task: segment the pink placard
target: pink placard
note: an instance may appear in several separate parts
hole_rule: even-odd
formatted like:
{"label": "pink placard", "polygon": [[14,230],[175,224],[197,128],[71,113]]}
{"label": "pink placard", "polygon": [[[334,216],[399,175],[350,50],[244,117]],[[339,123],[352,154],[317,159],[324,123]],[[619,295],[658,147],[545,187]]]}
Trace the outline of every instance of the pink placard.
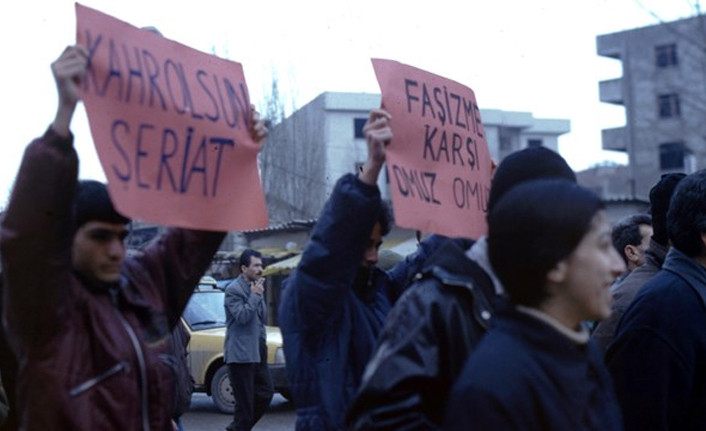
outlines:
{"label": "pink placard", "polygon": [[86,109],[92,135],[114,204],[121,213],[134,218],[165,225],[218,231],[252,229],[267,226],[266,207],[257,165],[258,149],[249,132],[251,113],[249,95],[241,65],[200,52],[77,3],[77,41],[89,51],[89,65],[81,96]]}
{"label": "pink placard", "polygon": [[477,238],[487,232],[486,215],[491,173],[491,162],[478,107],[474,93],[471,89],[452,80],[391,60],[371,59],[382,94],[382,107],[391,114],[394,137],[387,149],[387,166],[396,224],[402,227],[458,237]]}

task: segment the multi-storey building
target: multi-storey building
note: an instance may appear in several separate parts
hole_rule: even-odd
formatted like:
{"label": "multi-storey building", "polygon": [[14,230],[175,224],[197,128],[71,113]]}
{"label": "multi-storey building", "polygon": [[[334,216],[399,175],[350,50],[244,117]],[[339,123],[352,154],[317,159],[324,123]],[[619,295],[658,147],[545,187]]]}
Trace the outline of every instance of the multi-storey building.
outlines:
{"label": "multi-storey building", "polygon": [[646,199],[651,187],[658,181],[660,174],[670,172],[690,172],[706,167],[706,123],[703,119],[706,112],[706,17],[700,16],[687,19],[597,36],[597,54],[622,61],[623,77],[599,82],[600,101],[625,106],[626,126],[602,130],[602,149],[627,152],[629,164],[626,178],[618,179],[624,183],[625,194],[634,198]]}
{"label": "multi-storey building", "polygon": [[[272,128],[261,158],[262,176],[270,220],[275,223],[298,219],[308,219],[317,217],[338,178],[345,173],[354,172],[363,164],[367,155],[367,149],[362,129],[370,110],[380,106],[380,94],[325,92]],[[491,156],[498,161],[511,152],[530,146],[544,146],[558,152],[558,137],[570,131],[570,121],[557,119],[535,119],[531,113],[481,109],[481,116]],[[382,174],[379,185],[384,199],[388,199],[387,175]]]}

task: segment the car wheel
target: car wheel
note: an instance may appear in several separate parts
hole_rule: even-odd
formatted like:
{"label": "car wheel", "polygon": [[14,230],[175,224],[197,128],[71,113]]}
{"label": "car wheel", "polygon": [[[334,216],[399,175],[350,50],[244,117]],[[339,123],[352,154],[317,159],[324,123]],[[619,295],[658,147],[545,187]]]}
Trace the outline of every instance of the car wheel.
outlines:
{"label": "car wheel", "polygon": [[216,372],[211,382],[211,394],[213,401],[216,406],[222,413],[233,414],[234,412],[235,401],[232,388],[230,382],[228,372],[228,367],[224,363]]}

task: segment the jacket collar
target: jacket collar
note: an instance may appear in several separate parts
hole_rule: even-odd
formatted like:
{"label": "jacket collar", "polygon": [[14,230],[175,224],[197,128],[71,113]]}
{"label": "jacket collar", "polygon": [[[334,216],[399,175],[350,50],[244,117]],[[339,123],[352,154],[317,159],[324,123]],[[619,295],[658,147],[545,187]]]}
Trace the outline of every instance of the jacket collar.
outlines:
{"label": "jacket collar", "polygon": [[474,270],[469,264],[469,260],[465,255],[465,250],[473,243],[469,240],[455,238],[446,241],[432,254],[425,263],[422,272],[426,274],[430,273],[447,284],[463,286],[471,288],[473,283],[473,278],[477,271],[477,266]]}
{"label": "jacket collar", "polygon": [[481,236],[471,247],[466,253],[467,257],[476,262],[486,273],[492,281],[495,292],[496,295],[501,296],[504,294],[505,290],[495,273],[489,260],[487,236]]}
{"label": "jacket collar", "polygon": [[663,269],[672,272],[686,281],[689,285],[700,297],[705,307],[706,305],[706,268],[695,260],[689,257],[675,248],[671,247],[665,258]]}

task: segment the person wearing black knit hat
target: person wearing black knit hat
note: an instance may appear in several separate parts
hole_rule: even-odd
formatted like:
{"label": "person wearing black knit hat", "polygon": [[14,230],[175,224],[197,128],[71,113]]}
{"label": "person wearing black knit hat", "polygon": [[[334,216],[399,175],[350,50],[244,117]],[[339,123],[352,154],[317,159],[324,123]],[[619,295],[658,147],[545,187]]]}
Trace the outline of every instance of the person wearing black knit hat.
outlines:
{"label": "person wearing black knit hat", "polygon": [[637,293],[661,268],[669,248],[669,241],[667,235],[667,214],[671,198],[678,184],[686,175],[682,173],[670,173],[662,175],[660,179],[650,190],[650,211],[653,233],[647,249],[644,254],[644,263],[630,272],[627,276],[623,278],[611,288],[613,300],[611,307],[612,312],[610,317],[597,323],[592,333],[592,337],[603,353],[612,342],[619,322],[621,318]]}
{"label": "person wearing black knit hat", "polygon": [[[505,306],[505,291],[490,265],[487,252],[487,240],[484,236],[475,241],[457,238],[447,240],[426,262],[415,281],[397,302],[385,323],[375,351],[366,369],[361,386],[349,412],[347,422],[349,429],[358,430],[421,428],[434,429],[440,426],[451,386],[468,355],[490,326],[492,317],[497,310]],[[531,147],[509,154],[495,170],[491,184],[488,208],[490,212],[503,195],[522,183],[537,179],[561,179],[575,183],[576,176],[563,158],[555,152],[543,147]],[[522,249],[522,243],[518,241],[517,247]]]}
{"label": "person wearing black knit hat", "polygon": [[555,431],[570,429],[605,431],[622,429],[621,415],[609,376],[600,353],[582,324],[584,320],[604,318],[610,313],[610,284],[626,267],[610,239],[610,226],[603,203],[593,192],[565,180],[537,180],[518,185],[503,196],[489,213],[489,253],[491,262],[509,295],[510,307],[497,315],[493,326],[466,363],[452,391],[443,429],[451,431],[468,429],[495,430],[521,429]]}

